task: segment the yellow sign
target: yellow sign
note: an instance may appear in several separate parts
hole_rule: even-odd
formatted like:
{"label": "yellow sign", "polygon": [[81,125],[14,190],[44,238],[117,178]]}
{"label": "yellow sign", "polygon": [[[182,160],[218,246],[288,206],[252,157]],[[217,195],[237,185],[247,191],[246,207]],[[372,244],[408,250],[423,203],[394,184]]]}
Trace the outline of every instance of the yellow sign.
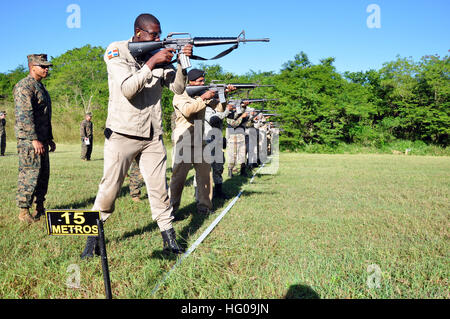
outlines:
{"label": "yellow sign", "polygon": [[100,211],[71,210],[48,210],[46,212],[47,226],[48,234],[60,236],[69,235],[79,235],[98,236],[99,232],[97,220],[100,220]]}

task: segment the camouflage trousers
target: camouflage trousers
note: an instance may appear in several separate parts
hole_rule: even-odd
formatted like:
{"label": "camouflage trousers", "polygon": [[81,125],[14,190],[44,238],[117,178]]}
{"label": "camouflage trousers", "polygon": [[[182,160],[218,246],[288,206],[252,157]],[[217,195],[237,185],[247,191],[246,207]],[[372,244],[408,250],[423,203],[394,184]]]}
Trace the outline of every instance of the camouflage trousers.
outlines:
{"label": "camouflage trousers", "polygon": [[230,134],[227,140],[227,153],[228,169],[239,170],[241,165],[246,162],[246,145],[245,134]]}
{"label": "camouflage trousers", "polygon": [[49,146],[44,144],[45,153],[41,155],[36,155],[31,140],[19,140],[17,146],[19,158],[18,181],[18,188],[16,196],[16,200],[18,208],[30,208],[33,203],[33,199],[35,198],[36,203],[44,203],[46,194],[47,194],[50,171],[49,154]]}
{"label": "camouflage trousers", "polygon": [[85,138],[81,138],[81,159],[83,159],[90,160],[92,152],[93,146],[93,140],[92,136],[89,140],[90,144],[88,145],[85,144],[84,139]]}
{"label": "camouflage trousers", "polygon": [[131,197],[138,197],[142,194],[141,193],[140,189],[145,185],[145,182],[142,175],[141,174],[139,166],[137,160],[135,159],[132,163],[128,174],[129,176],[129,185],[130,193]]}
{"label": "camouflage trousers", "polygon": [[6,134],[4,133],[0,135],[0,145],[1,155],[4,155],[5,154],[6,144]]}

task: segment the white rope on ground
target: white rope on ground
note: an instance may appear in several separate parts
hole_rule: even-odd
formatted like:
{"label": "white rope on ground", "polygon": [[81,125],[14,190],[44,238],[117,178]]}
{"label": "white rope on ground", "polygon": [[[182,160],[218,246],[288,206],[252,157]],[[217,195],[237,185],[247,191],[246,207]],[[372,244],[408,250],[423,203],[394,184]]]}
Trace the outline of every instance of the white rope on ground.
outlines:
{"label": "white rope on ground", "polygon": [[[242,194],[243,190],[241,190],[238,194],[227,206],[221,213],[201,235],[177,261],[174,265],[166,274],[163,278],[154,288],[151,293],[153,296],[159,288],[182,261],[189,256],[210,233],[234,205]],[[250,181],[249,184],[251,184],[258,173],[264,166],[264,162],[261,167],[255,172]]]}

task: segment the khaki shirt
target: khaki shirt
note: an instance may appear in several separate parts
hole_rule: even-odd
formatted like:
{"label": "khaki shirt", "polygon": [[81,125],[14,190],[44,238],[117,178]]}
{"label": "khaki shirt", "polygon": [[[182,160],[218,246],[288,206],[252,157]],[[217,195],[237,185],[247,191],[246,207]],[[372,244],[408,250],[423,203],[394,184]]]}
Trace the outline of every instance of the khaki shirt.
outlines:
{"label": "khaki shirt", "polygon": [[106,126],[115,132],[133,136],[149,138],[152,126],[155,136],[163,134],[162,119],[161,98],[163,86],[167,87],[176,94],[182,94],[184,90],[187,80],[179,65],[177,71],[172,65],[161,68],[157,68],[150,70],[146,64],[141,65],[135,61],[128,48],[128,43],[132,40],[127,40],[111,43],[106,50],[104,57],[107,66],[109,91],[108,115],[106,123]]}
{"label": "khaki shirt", "polygon": [[[191,136],[191,141],[193,144],[194,138],[194,134],[201,134],[202,138],[196,135],[197,140],[203,139],[205,128],[205,114],[207,106],[213,109],[217,109],[218,111],[222,111],[222,104],[215,99],[211,99],[205,101],[200,97],[191,98],[185,91],[180,95],[178,94],[174,95],[173,104],[176,116],[175,123],[175,128],[173,131],[172,138],[174,145],[187,130]],[[202,129],[195,131],[194,127],[196,119],[202,122]]]}

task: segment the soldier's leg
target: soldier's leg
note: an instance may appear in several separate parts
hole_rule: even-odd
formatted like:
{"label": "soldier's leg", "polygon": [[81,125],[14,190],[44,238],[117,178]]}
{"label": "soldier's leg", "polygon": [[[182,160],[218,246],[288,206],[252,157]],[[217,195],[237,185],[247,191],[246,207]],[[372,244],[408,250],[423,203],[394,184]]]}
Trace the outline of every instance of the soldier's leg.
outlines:
{"label": "soldier's leg", "polygon": [[170,180],[170,200],[174,210],[176,211],[180,206],[182,194],[187,175],[192,166],[192,163],[179,162],[181,163],[174,163],[172,170],[172,176]]}
{"label": "soldier's leg", "polygon": [[133,198],[137,198],[141,195],[141,191],[140,190],[144,185],[145,183],[140,171],[139,164],[138,166],[138,161],[141,157],[139,155],[132,163],[129,173],[128,172],[129,178],[129,182],[130,196]]}
{"label": "soldier's leg", "polygon": [[90,143],[91,144],[87,145],[86,156],[86,160],[90,160],[91,158],[92,151],[93,147],[93,139],[91,138],[89,139]]}
{"label": "soldier's leg", "polygon": [[247,174],[246,169],[246,152],[245,135],[243,134],[236,134],[236,149],[237,147],[236,153],[237,151],[236,160],[237,163],[240,167],[240,174],[244,176],[248,175]]}
{"label": "soldier's leg", "polygon": [[81,138],[81,157],[80,157],[82,160],[86,160],[87,148],[87,144],[86,146],[83,138]]}
{"label": "soldier's leg", "polygon": [[173,218],[171,215],[172,211],[172,207],[169,196],[168,186],[166,180],[166,163],[167,159],[166,150],[161,136],[156,136],[150,141],[146,142],[142,150],[139,165],[143,177],[147,188],[148,196],[152,214],[152,219],[156,221],[162,233],[163,232],[172,229],[172,222]]}
{"label": "soldier's leg", "polygon": [[236,136],[235,134],[231,134],[227,140],[227,154],[228,168],[229,176],[232,172],[236,163],[236,146],[237,148],[236,141]]}
{"label": "soldier's leg", "polygon": [[16,196],[16,203],[20,210],[19,217],[20,220],[30,223],[34,221],[28,210],[32,205],[38,180],[41,163],[41,158],[36,154],[32,145],[31,141],[22,140],[17,143],[19,161],[18,174],[18,186]]}
{"label": "soldier's leg", "polygon": [[6,134],[1,134],[0,139],[0,152],[1,156],[4,156],[6,147]]}
{"label": "soldier's leg", "polygon": [[194,166],[196,173],[197,184],[198,200],[197,210],[202,213],[206,213],[212,209],[212,197],[213,185],[211,168],[210,164],[205,162],[201,163],[195,163]]}
{"label": "soldier's leg", "polygon": [[221,184],[223,183],[223,179],[222,175],[224,170],[224,163],[213,162],[211,165],[212,169],[212,173],[214,185]]}
{"label": "soldier's leg", "polygon": [[125,178],[132,161],[136,156],[140,149],[140,145],[138,140],[128,138],[122,135],[113,132],[109,138],[105,140],[104,149],[104,165],[103,176],[100,183],[98,191],[92,210],[99,210],[103,221],[110,217],[115,208],[114,204]]}
{"label": "soldier's leg", "polygon": [[45,201],[45,197],[48,191],[48,186],[50,174],[50,163],[49,159],[48,146],[45,146],[46,150],[45,154],[40,155],[41,165],[38,178],[37,185],[35,191],[35,195],[36,209],[33,214],[33,218],[39,219],[41,215],[45,213],[44,203]]}

